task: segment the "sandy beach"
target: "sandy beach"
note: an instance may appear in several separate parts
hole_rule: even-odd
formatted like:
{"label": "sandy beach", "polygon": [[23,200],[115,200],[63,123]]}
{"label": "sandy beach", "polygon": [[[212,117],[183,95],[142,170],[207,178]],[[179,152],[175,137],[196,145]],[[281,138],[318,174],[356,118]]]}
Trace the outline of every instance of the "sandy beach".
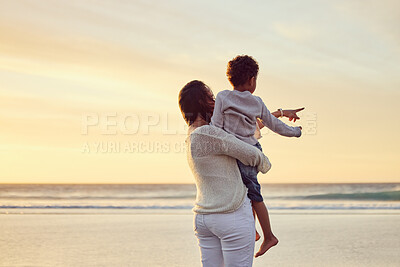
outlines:
{"label": "sandy beach", "polygon": [[[119,213],[111,214],[0,214],[0,266],[200,266],[200,255],[192,229],[192,215],[186,211],[181,213],[123,214]],[[275,213],[271,215],[274,230],[280,241],[279,245],[263,256],[254,260],[254,266],[400,266],[400,214],[342,214],[338,213],[326,214],[283,214]]]}

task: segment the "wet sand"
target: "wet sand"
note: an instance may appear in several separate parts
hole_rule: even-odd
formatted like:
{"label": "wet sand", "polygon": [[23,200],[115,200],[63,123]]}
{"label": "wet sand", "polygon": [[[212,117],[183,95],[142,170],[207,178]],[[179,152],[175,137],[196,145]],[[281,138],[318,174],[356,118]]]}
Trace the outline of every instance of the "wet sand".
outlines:
{"label": "wet sand", "polygon": [[[200,266],[200,254],[192,229],[192,215],[188,212],[172,214],[56,214],[0,214],[0,266]],[[400,214],[271,214],[273,230],[281,242],[263,256],[254,260],[254,266],[400,266]],[[256,249],[261,243],[257,242]]]}

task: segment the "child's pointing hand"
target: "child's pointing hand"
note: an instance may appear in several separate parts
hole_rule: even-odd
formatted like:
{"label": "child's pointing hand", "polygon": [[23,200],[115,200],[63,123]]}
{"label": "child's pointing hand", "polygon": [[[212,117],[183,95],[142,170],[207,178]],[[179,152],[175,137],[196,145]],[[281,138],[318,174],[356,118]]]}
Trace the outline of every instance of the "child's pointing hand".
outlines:
{"label": "child's pointing hand", "polygon": [[304,110],[304,107],[302,108],[291,110],[283,110],[283,114],[284,116],[289,118],[289,122],[290,121],[296,122],[295,121],[301,118],[297,116],[297,112]]}

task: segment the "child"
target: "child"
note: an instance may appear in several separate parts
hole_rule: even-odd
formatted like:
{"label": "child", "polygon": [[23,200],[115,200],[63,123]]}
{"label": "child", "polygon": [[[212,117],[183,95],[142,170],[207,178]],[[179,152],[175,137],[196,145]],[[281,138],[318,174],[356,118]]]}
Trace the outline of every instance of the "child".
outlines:
{"label": "child", "polygon": [[[236,57],[228,63],[227,74],[229,80],[233,87],[233,90],[225,90],[219,93],[216,98],[214,110],[211,120],[211,124],[224,130],[234,135],[238,138],[260,149],[261,151],[261,146],[255,136],[255,133],[261,120],[261,126],[265,125],[273,131],[281,135],[291,137],[300,137],[301,133],[301,127],[292,127],[287,125],[272,115],[263,102],[261,98],[253,95],[256,88],[256,82],[258,71],[258,63],[251,57],[246,55]],[[270,248],[277,244],[278,240],[272,232],[270,224],[268,212],[263,200],[260,190],[260,185],[257,180],[257,168],[245,165],[238,160],[238,165],[241,173],[242,179],[248,190],[248,196],[252,203],[253,208],[259,220],[264,236],[264,240],[256,256],[257,257],[262,255]],[[283,116],[283,112],[280,108],[280,116]],[[259,236],[256,232],[256,238],[258,241]]]}

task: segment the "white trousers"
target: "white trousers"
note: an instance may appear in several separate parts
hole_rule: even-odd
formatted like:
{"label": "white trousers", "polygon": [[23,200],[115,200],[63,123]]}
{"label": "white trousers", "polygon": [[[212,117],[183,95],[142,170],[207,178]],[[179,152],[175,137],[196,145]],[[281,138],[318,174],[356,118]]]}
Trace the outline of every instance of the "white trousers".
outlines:
{"label": "white trousers", "polygon": [[255,224],[250,200],[247,197],[240,208],[234,212],[223,214],[195,214],[194,219],[194,230],[197,237],[200,248],[202,265],[204,267],[248,267],[252,266],[255,241]]}

